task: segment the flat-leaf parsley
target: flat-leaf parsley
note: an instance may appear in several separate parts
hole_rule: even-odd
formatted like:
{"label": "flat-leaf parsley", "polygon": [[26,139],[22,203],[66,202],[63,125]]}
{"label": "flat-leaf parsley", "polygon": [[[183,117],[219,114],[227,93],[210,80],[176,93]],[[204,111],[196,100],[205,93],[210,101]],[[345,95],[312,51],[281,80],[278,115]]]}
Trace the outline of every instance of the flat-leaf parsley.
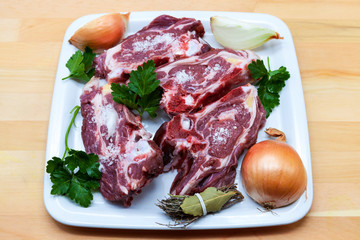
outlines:
{"label": "flat-leaf parsley", "polygon": [[96,68],[92,68],[92,64],[94,57],[95,59],[96,54],[92,52],[92,51],[88,46],[87,48],[86,46],[84,54],[79,50],[73,54],[67,62],[66,65],[70,72],[70,75],[62,79],[63,80],[67,79],[68,78],[73,78],[82,80],[86,82],[88,82],[93,76]]}
{"label": "flat-leaf parsley", "polygon": [[261,60],[254,61],[247,66],[250,71],[251,75],[253,79],[259,79],[256,85],[258,85],[258,95],[266,111],[266,118],[268,118],[273,109],[280,104],[280,97],[279,93],[285,85],[285,81],[290,78],[290,74],[286,69],[286,67],[281,66],[278,70],[270,71],[269,57],[268,60],[268,71],[266,68],[263,61]]}
{"label": "flat-leaf parsley", "polygon": [[160,81],[156,79],[155,64],[153,60],[149,60],[142,65],[138,67],[136,71],[131,71],[128,85],[115,83],[111,83],[112,94],[114,102],[120,103],[125,105],[131,109],[137,110],[141,117],[145,111],[152,117],[156,117],[156,111],[159,107],[162,93],[160,86],[159,88]]}
{"label": "flat-leaf parsley", "polygon": [[92,190],[96,190],[100,187],[99,182],[101,175],[99,168],[98,156],[94,154],[88,154],[83,151],[74,150],[68,147],[68,136],[71,128],[80,109],[80,106],[75,106],[71,112],[73,116],[67,130],[65,137],[65,151],[62,159],[54,157],[47,162],[46,172],[50,174],[50,179],[53,184],[51,192],[52,195],[62,195],[66,196],[74,201],[84,207],[88,207],[93,199]]}

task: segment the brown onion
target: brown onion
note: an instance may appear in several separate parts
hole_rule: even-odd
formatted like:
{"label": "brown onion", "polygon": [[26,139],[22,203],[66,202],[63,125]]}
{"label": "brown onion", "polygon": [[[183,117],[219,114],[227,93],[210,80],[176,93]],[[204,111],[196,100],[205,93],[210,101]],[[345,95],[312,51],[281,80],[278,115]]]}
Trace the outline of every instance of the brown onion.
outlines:
{"label": "brown onion", "polygon": [[243,185],[248,195],[255,201],[267,209],[279,208],[290,204],[296,201],[302,195],[306,188],[307,180],[306,171],[298,153],[289,145],[285,142],[286,140],[285,134],[276,129],[271,128],[264,131],[271,136],[278,136],[278,140],[266,140],[253,145],[246,154],[243,160],[241,168],[241,176]]}
{"label": "brown onion", "polygon": [[76,31],[73,36],[68,41],[83,52],[86,46],[90,47],[94,52],[99,53],[107,49],[116,45],[123,37],[127,29],[129,17],[130,13],[125,14],[115,13],[104,15],[89,22]]}

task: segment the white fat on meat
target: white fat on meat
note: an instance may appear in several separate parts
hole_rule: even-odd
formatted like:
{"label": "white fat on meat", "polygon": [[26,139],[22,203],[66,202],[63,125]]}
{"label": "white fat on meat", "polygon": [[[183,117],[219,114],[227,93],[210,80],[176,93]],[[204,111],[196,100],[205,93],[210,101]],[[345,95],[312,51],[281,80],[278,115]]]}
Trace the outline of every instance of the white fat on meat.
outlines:
{"label": "white fat on meat", "polygon": [[[92,116],[91,120],[92,122],[101,123],[96,125],[97,128],[96,133],[97,134],[99,138],[100,138],[104,137],[99,133],[101,133],[100,128],[104,123],[104,118],[103,120],[101,108],[102,108],[103,99],[102,95],[98,93],[99,94],[96,94],[92,101],[93,104],[92,107],[94,111],[94,116]],[[106,152],[110,151],[109,150],[103,141],[100,141],[101,145],[100,148],[101,146],[102,151]],[[87,87],[86,84],[85,87]]]}
{"label": "white fat on meat", "polygon": [[165,103],[169,101],[174,97],[176,92],[175,90],[171,90],[171,91],[164,92],[161,99],[160,103]]}
{"label": "white fat on meat", "polygon": [[154,37],[147,36],[145,40],[141,41],[134,42],[132,45],[134,51],[139,52],[148,51],[160,44],[168,45],[175,40],[174,35],[175,34],[169,33],[165,33],[167,34],[157,35]]}
{"label": "white fat on meat", "polygon": [[177,139],[175,148],[178,149],[183,149],[190,148],[192,146],[193,142],[192,143],[191,138],[187,138],[189,139]]}
{"label": "white fat on meat", "polygon": [[238,112],[238,110],[236,109],[230,109],[232,110],[225,111],[221,113],[217,116],[217,118],[219,121],[226,120],[235,120],[235,117]]}
{"label": "white fat on meat", "polygon": [[194,99],[191,95],[188,95],[184,97],[185,103],[185,104],[190,106],[194,104],[195,100]]}
{"label": "white fat on meat", "polygon": [[[112,67],[113,71],[109,72],[108,74],[108,78],[110,79],[120,77],[124,70],[124,68],[120,67]],[[115,61],[111,61],[113,62],[109,65],[115,65],[115,63],[112,63]]]}
{"label": "white fat on meat", "polygon": [[149,153],[153,150],[149,144],[148,141],[138,141],[134,146],[133,152],[135,155],[136,156],[143,154],[145,154]]}
{"label": "white fat on meat", "polygon": [[108,104],[104,107],[103,107],[101,112],[102,114],[102,118],[104,122],[104,124],[107,128],[108,132],[107,135],[107,139],[108,139],[115,134],[116,126],[117,126],[118,114],[114,108],[112,104]]}
{"label": "white fat on meat", "polygon": [[186,56],[192,56],[196,54],[201,49],[202,45],[203,44],[198,44],[200,43],[196,40],[190,40],[187,45],[188,49],[186,52]]}
{"label": "white fat on meat", "polygon": [[214,145],[215,144],[219,144],[221,145],[226,144],[226,142],[229,136],[229,130],[226,128],[217,128],[211,137],[212,137]]}
{"label": "white fat on meat", "polygon": [[217,71],[221,70],[221,66],[219,64],[215,64],[213,68],[214,71]]}
{"label": "white fat on meat", "polygon": [[186,118],[181,118],[181,124],[184,129],[188,130],[190,129],[191,121],[190,119]]}
{"label": "white fat on meat", "polygon": [[[114,56],[117,52],[121,52],[122,50],[122,45],[120,44],[116,46],[107,50],[106,52],[105,63],[106,68],[112,71],[114,71],[118,72],[122,70],[122,64],[117,61],[114,57]],[[116,73],[112,74],[115,75],[115,74]],[[109,74],[111,74],[110,72]]]}
{"label": "white fat on meat", "polygon": [[174,41],[171,44],[169,52],[173,52],[175,56],[186,56],[190,57],[195,55],[200,52],[201,52],[201,48],[207,43],[203,41],[201,41],[202,39],[193,38],[193,40],[190,36],[190,34],[188,34],[182,36],[183,40],[182,42]]}
{"label": "white fat on meat", "polygon": [[183,84],[190,81],[193,81],[194,79],[193,75],[189,74],[183,69],[183,70],[176,72],[175,77],[175,81],[180,84]]}

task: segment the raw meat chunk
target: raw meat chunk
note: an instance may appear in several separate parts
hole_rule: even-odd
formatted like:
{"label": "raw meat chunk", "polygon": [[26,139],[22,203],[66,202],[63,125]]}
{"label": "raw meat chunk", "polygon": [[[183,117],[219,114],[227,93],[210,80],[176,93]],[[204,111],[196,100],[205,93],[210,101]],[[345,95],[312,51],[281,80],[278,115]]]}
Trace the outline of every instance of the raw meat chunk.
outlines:
{"label": "raw meat chunk", "polygon": [[201,55],[175,61],[157,68],[157,77],[164,92],[161,102],[161,107],[170,115],[175,115],[181,113],[190,113],[195,112],[204,106],[222,97],[233,88],[253,81],[247,67],[250,63],[259,58],[253,51],[237,51],[222,49],[214,49]]}
{"label": "raw meat chunk", "polygon": [[187,57],[203,53],[210,50],[210,46],[201,38],[204,34],[204,28],[201,22],[192,18],[177,18],[166,15],[161,15],[153,20],[150,24],[134,34],[129,36],[118,45],[108,50],[99,56],[94,60],[95,76],[105,78],[110,82],[122,82],[126,81],[131,71],[136,69],[140,65],[149,60],[153,60],[157,66],[170,62],[180,58]]}
{"label": "raw meat chunk", "polygon": [[217,101],[207,106],[200,111],[194,114],[181,114],[177,115],[171,120],[162,125],[155,135],[154,140],[160,147],[163,151],[165,170],[177,169],[177,175],[172,184],[170,194],[189,195],[203,191],[208,187],[212,186],[217,187],[228,185],[234,182],[236,174],[236,168],[238,164],[238,159],[244,149],[248,148],[256,142],[259,129],[265,124],[265,111],[257,95],[257,89],[248,83],[247,85],[236,88]]}
{"label": "raw meat chunk", "polygon": [[151,140],[151,134],[144,129],[140,121],[140,117],[133,114],[125,105],[119,104],[113,101],[109,84],[100,87],[100,80],[97,78],[92,78],[90,82],[85,85],[83,92],[80,98],[81,102],[81,111],[83,118],[82,137],[86,152],[97,154],[102,168],[102,176],[100,182],[100,190],[105,199],[112,201],[120,201],[126,206],[130,206],[134,195],[139,194],[142,188],[163,171],[163,166],[162,153],[158,146]]}

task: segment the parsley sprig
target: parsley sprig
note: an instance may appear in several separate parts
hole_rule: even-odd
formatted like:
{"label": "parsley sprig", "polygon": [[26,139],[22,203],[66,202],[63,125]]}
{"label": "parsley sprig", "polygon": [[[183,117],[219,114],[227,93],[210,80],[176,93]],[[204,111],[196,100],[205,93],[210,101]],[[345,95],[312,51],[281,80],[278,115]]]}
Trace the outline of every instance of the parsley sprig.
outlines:
{"label": "parsley sprig", "polygon": [[96,190],[100,187],[99,180],[102,177],[99,168],[98,156],[94,154],[88,154],[83,151],[74,150],[69,148],[68,143],[68,136],[71,128],[80,109],[80,106],[75,106],[71,112],[73,115],[65,135],[65,151],[62,159],[54,157],[47,162],[46,172],[50,174],[50,179],[53,184],[51,192],[52,195],[63,195],[73,200],[77,203],[84,207],[88,207],[93,199],[92,190]]}
{"label": "parsley sprig", "polygon": [[68,78],[73,78],[82,80],[86,82],[88,82],[93,76],[95,72],[95,68],[92,68],[92,64],[96,54],[92,52],[92,51],[88,46],[87,48],[86,46],[84,54],[79,50],[73,54],[67,62],[66,65],[70,72],[70,75],[62,79],[63,80],[67,79]]}
{"label": "parsley sprig", "polygon": [[258,85],[258,95],[266,111],[266,118],[268,118],[274,108],[280,104],[280,97],[279,93],[285,85],[285,81],[290,78],[290,74],[286,69],[286,67],[282,66],[277,70],[272,71],[270,68],[269,58],[267,58],[268,67],[268,71],[265,66],[263,61],[261,60],[254,61],[247,66],[250,71],[251,75],[253,79],[259,79],[256,85]]}
{"label": "parsley sprig", "polygon": [[156,117],[156,110],[159,108],[162,92],[159,86],[160,81],[156,79],[155,64],[153,60],[149,60],[142,65],[138,67],[136,71],[131,71],[128,85],[115,83],[111,83],[112,95],[115,102],[123,104],[132,109],[136,110],[140,114],[141,118],[146,110],[151,117]]}

